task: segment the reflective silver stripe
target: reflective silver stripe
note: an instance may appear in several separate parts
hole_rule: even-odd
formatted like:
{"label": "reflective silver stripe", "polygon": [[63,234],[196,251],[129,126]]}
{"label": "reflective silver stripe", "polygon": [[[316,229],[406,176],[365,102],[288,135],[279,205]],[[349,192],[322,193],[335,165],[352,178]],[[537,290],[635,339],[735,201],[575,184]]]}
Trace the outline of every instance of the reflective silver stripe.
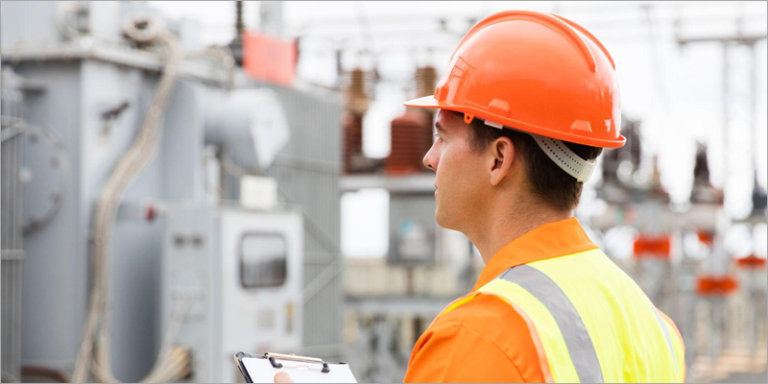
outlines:
{"label": "reflective silver stripe", "polygon": [[670,350],[672,356],[675,369],[676,376],[679,377],[678,367],[676,359],[676,356],[673,345],[671,341],[669,330],[665,321],[661,317],[658,312],[654,305],[653,310],[660,325],[662,329]]}
{"label": "reflective silver stripe", "polygon": [[603,383],[604,381],[599,361],[593,344],[581,317],[562,289],[548,276],[542,272],[528,265],[521,265],[508,270],[499,277],[500,278],[517,284],[530,293],[543,304],[552,315],[561,331],[576,371],[581,382]]}

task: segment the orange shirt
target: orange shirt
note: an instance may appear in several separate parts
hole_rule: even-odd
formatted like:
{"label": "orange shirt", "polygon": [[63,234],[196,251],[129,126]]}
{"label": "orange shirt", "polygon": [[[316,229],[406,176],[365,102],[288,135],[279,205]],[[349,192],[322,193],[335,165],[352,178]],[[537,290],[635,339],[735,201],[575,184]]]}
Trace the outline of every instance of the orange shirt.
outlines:
{"label": "orange shirt", "polygon": [[[437,318],[419,339],[413,349],[404,382],[543,382],[544,378],[540,368],[538,355],[525,320],[510,306],[495,296],[480,295],[465,304]],[[472,292],[476,291],[509,268],[526,263],[572,254],[598,248],[587,236],[577,219],[572,218],[556,222],[545,224],[530,231],[506,245],[493,256],[483,270]]]}

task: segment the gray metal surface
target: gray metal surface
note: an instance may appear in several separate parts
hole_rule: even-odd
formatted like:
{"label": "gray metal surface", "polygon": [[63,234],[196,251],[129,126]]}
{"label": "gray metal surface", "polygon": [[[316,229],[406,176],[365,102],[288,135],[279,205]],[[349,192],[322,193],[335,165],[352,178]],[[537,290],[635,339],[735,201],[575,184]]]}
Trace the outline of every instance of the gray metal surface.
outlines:
{"label": "gray metal surface", "polygon": [[[82,314],[76,317],[77,310],[83,311],[87,275],[85,271],[76,272],[85,268],[85,254],[77,248],[86,249],[77,238],[80,233],[78,183],[70,182],[73,188],[65,198],[63,208],[55,218],[45,226],[25,237],[24,248],[27,258],[25,263],[22,316],[26,321],[21,333],[23,348],[22,353],[24,364],[49,365],[56,368],[64,368],[60,364],[63,359],[72,359]],[[50,67],[38,66],[16,67],[17,72],[25,77],[43,82],[47,87],[47,92],[25,99],[25,111],[30,124],[41,126],[56,122],[55,128],[63,139],[66,155],[75,169],[79,167],[77,152],[79,145],[78,126],[80,85],[77,78],[80,72],[79,66],[71,64],[57,66],[55,74]],[[25,152],[22,163],[29,169],[43,169],[48,158],[33,157]]]}
{"label": "gray metal surface", "polygon": [[[285,307],[300,304],[301,276],[301,242],[302,230],[299,215],[293,212],[249,210],[235,207],[224,207],[207,204],[175,204],[167,207],[164,249],[162,292],[164,329],[171,329],[175,311],[183,311],[183,319],[176,341],[190,349],[195,363],[191,382],[235,382],[239,375],[232,363],[232,356],[240,351],[259,352],[274,350],[295,352],[302,341],[298,321],[301,316],[301,309],[287,311]],[[272,287],[243,287],[242,265],[245,247],[244,238],[260,235],[278,236],[284,240],[285,280]],[[190,300],[188,309],[184,311],[185,300]]]}
{"label": "gray metal surface", "polygon": [[390,194],[390,220],[389,224],[390,244],[387,261],[391,264],[416,265],[423,265],[434,264],[436,260],[435,243],[436,230],[435,215],[436,203],[433,193],[422,193],[415,194],[395,193]]}
{"label": "gray metal surface", "polygon": [[[48,88],[45,94],[30,99],[26,104],[31,122],[37,125],[51,125],[63,139],[63,145],[72,168],[71,190],[66,196],[62,210],[51,222],[26,238],[25,251],[30,256],[26,267],[23,316],[27,325],[22,332],[24,363],[67,370],[71,368],[82,335],[89,280],[88,257],[90,225],[93,205],[109,172],[132,140],[154,86],[155,76],[137,69],[121,68],[97,61],[72,62],[20,63],[15,68],[25,76],[45,82]],[[115,375],[124,380],[138,380],[149,369],[155,354],[157,297],[159,260],[161,249],[161,225],[157,222],[151,225],[140,223],[117,224],[114,245],[115,252],[113,289],[115,303],[114,344],[121,346],[115,350]],[[155,161],[126,194],[126,198],[162,197],[163,170]],[[102,116],[104,111],[128,100],[129,106],[119,118],[107,125]],[[42,168],[38,164],[49,160],[44,157],[27,156],[24,161],[31,169]]]}
{"label": "gray metal surface", "polygon": [[307,353],[333,361],[341,360],[341,328],[343,321],[343,262],[340,250],[340,206],[339,179],[342,168],[341,159],[341,108],[338,100],[321,98],[297,90],[261,84],[253,84],[257,87],[269,87],[275,91],[283,104],[291,131],[290,141],[267,172],[269,176],[276,178],[278,182],[280,198],[286,204],[299,206],[303,212],[305,229],[304,242],[305,261],[304,270],[305,293],[303,342]]}
{"label": "gray metal surface", "polygon": [[20,378],[21,348],[21,304],[23,244],[23,226],[22,221],[23,197],[19,175],[24,134],[6,135],[15,129],[23,129],[20,121],[23,117],[23,94],[21,90],[11,88],[4,77],[1,95],[2,125],[3,136],[0,165],[1,169],[1,193],[2,199],[0,206],[2,235],[1,267],[0,288],[2,299],[0,306],[2,349],[2,371],[4,380],[8,376]]}
{"label": "gray metal surface", "polygon": [[[64,149],[72,169],[69,192],[58,215],[44,227],[26,237],[25,253],[30,256],[24,270],[25,278],[23,317],[27,325],[22,331],[24,363],[67,370],[71,369],[82,334],[89,281],[88,256],[90,227],[93,205],[109,172],[133,139],[156,82],[156,75],[137,69],[117,67],[102,61],[20,63],[14,66],[22,75],[46,83],[46,92],[26,100],[25,106],[32,124],[51,125],[63,140]],[[115,373],[121,380],[136,381],[150,369],[159,345],[159,273],[162,248],[162,219],[152,223],[138,222],[117,223],[114,239],[114,317]],[[190,200],[202,198],[202,172],[199,163],[203,140],[202,127],[195,96],[200,84],[182,82],[177,87],[165,113],[165,130],[160,154],[125,194],[125,199]],[[107,127],[101,113],[125,101],[129,107]],[[49,158],[26,156],[23,163],[34,169]]]}
{"label": "gray metal surface", "polygon": [[413,316],[421,316],[427,318],[433,318],[440,314],[456,297],[412,296],[407,297],[379,297],[369,298],[347,297],[346,300],[347,309],[355,311],[357,315],[368,316],[378,315],[381,316],[402,316],[406,317]]}
{"label": "gray metal surface", "polygon": [[[26,106],[36,125],[53,123],[63,142],[72,170],[71,190],[58,217],[27,238],[26,253],[34,255],[24,272],[30,282],[24,292],[27,303],[23,309],[23,317],[30,320],[23,333],[24,363],[71,370],[81,335],[87,301],[89,233],[93,204],[110,170],[132,140],[155,84],[156,76],[138,69],[121,68],[96,60],[79,62],[18,63],[15,68],[27,77],[44,82],[49,87],[46,93],[29,101]],[[324,347],[323,357],[339,359],[341,334],[341,265],[338,245],[340,237],[338,179],[340,168],[340,108],[337,103],[306,95],[296,90],[276,89],[285,105],[292,131],[291,140],[268,172],[278,180],[284,203],[303,207],[307,224],[305,281],[315,292],[305,308],[314,320],[304,323],[305,345]],[[115,373],[121,380],[138,380],[148,371],[159,347],[160,333],[157,324],[159,309],[158,296],[163,224],[160,220],[150,224],[138,222],[118,223],[114,238],[114,338]],[[189,81],[179,84],[166,111],[162,148],[156,159],[125,194],[125,199],[155,198],[164,201],[199,201],[204,198],[202,155],[204,145],[203,106],[198,93],[211,91],[204,84]],[[130,106],[107,129],[101,112],[125,101]],[[27,158],[26,163],[48,161],[43,158]]]}
{"label": "gray metal surface", "polygon": [[[17,45],[28,44],[55,43],[63,41],[63,37],[54,23],[56,10],[55,1],[34,2],[14,1],[0,2],[0,14],[4,15],[0,24],[0,45],[5,49]],[[52,21],[47,23],[30,23],[28,17],[30,15]],[[5,17],[5,15],[14,15],[14,17]]]}
{"label": "gray metal surface", "polygon": [[[82,335],[90,281],[89,254],[92,210],[103,185],[116,162],[133,141],[157,82],[156,68],[162,63],[157,56],[118,45],[106,48],[100,41],[113,39],[111,27],[118,25],[125,8],[90,4],[90,12],[102,15],[91,19],[91,29],[103,35],[89,43],[63,40],[55,24],[56,3],[46,2],[32,5],[19,2],[2,2],[2,67],[12,67],[24,77],[46,85],[46,92],[26,98],[24,107],[31,124],[52,127],[60,138],[72,173],[61,210],[52,220],[24,239],[25,264],[23,294],[24,306],[16,312],[25,321],[20,333],[23,363],[71,371]],[[291,139],[267,173],[278,180],[282,202],[304,210],[306,263],[304,281],[309,297],[305,306],[304,344],[313,348],[312,353],[330,359],[340,359],[341,345],[342,303],[339,194],[341,109],[338,100],[308,95],[301,91],[250,83],[246,87],[271,87],[277,92],[289,118]],[[114,372],[119,380],[134,381],[141,379],[151,367],[161,340],[159,294],[164,222],[162,218],[151,223],[135,221],[117,222],[114,235],[112,265]],[[138,201],[149,198],[160,202],[198,202],[205,199],[203,156],[206,106],[201,94],[223,92],[213,72],[201,67],[181,67],[182,75],[191,75],[178,84],[163,115],[162,147],[153,162],[125,193],[124,200]],[[25,156],[22,163],[41,169],[49,157]],[[127,106],[117,118],[107,121],[104,113],[126,102]],[[3,261],[3,295],[12,292],[4,284],[12,284]],[[235,192],[228,198],[236,198],[237,184],[233,181],[224,188]],[[5,214],[12,211],[3,209],[3,230],[6,226]]]}
{"label": "gray metal surface", "polygon": [[434,185],[435,177],[435,173],[421,173],[412,175],[394,177],[390,176],[376,174],[346,175],[340,180],[340,187],[343,192],[356,191],[366,188],[376,188],[385,189],[392,193],[410,193],[433,194],[436,189]]}
{"label": "gray metal surface", "polygon": [[[48,1],[37,2],[17,1],[5,1],[0,4],[0,14],[14,17],[3,17],[0,26],[0,36],[2,40],[2,56],[4,61],[30,61],[91,60],[154,71],[159,71],[163,64],[162,57],[153,52],[138,50],[121,44],[120,20],[123,15],[139,10],[152,14],[157,13],[145,2],[114,1],[92,2],[80,2],[87,10],[83,22],[90,30],[90,38],[84,40],[68,39],[61,33],[62,27],[57,25],[57,14],[62,6],[62,2]],[[213,83],[222,84],[228,82],[227,73],[221,66],[199,61],[181,63],[179,70],[181,77],[189,77]],[[194,36],[196,32],[191,30],[182,22],[179,28],[186,49],[200,49]]]}

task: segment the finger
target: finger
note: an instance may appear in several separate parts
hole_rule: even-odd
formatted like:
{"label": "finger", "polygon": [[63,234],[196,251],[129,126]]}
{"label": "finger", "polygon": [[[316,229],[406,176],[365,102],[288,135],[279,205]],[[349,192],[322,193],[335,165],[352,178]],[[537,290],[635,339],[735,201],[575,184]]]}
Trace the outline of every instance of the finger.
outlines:
{"label": "finger", "polygon": [[294,383],[294,380],[287,373],[283,372],[278,372],[274,377],[275,384],[276,383]]}

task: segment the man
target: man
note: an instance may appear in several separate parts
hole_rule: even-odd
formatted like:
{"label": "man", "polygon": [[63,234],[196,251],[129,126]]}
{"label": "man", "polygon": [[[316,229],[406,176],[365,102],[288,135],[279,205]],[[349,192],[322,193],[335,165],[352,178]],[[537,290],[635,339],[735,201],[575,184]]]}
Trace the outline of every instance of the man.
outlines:
{"label": "man", "polygon": [[486,265],[472,292],[451,304],[434,321],[414,346],[405,382],[683,382],[685,373],[683,342],[673,322],[657,310],[640,288],[598,249],[573,216],[584,183],[594,169],[594,161],[604,147],[621,147],[626,140],[620,135],[620,102],[613,60],[599,41],[583,28],[562,17],[534,12],[514,11],[491,15],[472,28],[458,45],[434,95],[411,101],[406,106],[439,109],[436,125],[438,135],[423,164],[436,172],[436,221],[440,226],[463,232],[478,249]]}
{"label": "man", "polygon": [[602,149],[620,147],[626,142],[620,134],[620,102],[613,61],[605,48],[585,29],[562,17],[534,12],[514,11],[491,15],[472,28],[458,45],[434,95],[405,103],[407,107],[438,109],[436,141],[424,158],[424,165],[436,172],[436,221],[440,226],[463,232],[478,249],[486,265],[473,291],[448,306],[417,341],[411,356],[405,382],[683,382],[685,375],[682,338],[671,320],[657,310],[640,288],[599,250],[572,215],[584,186]]}

